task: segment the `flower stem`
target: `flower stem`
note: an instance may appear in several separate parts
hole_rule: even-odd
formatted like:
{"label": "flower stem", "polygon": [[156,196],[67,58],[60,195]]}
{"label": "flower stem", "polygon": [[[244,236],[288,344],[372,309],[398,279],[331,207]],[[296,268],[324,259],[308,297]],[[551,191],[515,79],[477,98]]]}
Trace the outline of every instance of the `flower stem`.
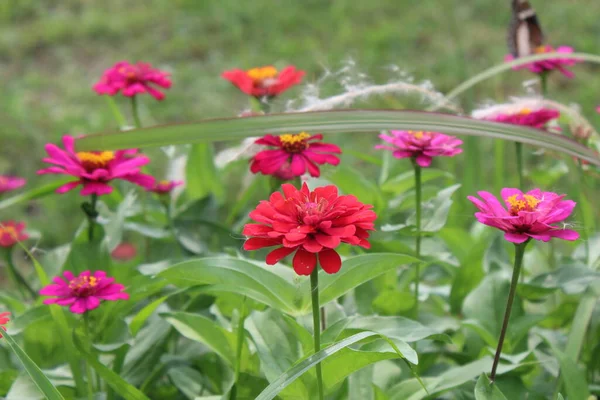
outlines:
{"label": "flower stem", "polygon": [[516,142],[515,141],[516,153],[516,157],[518,177],[518,185],[519,189],[523,190],[523,152],[522,143]]}
{"label": "flower stem", "polygon": [[98,198],[97,194],[92,194],[91,196],[90,205],[90,209],[86,212],[88,216],[89,225],[88,228],[88,241],[92,243],[94,236],[95,220],[97,216],[96,205],[97,207],[97,198]]}
{"label": "flower stem", "polygon": [[[90,364],[86,362],[87,385],[87,389],[88,399],[93,400],[94,396],[93,377],[92,370]],[[88,313],[86,311],[83,315],[83,319],[84,323],[83,325],[84,329],[84,334],[89,341],[92,342],[92,337],[90,336],[89,323]]]}
{"label": "flower stem", "polygon": [[[314,339],[314,346],[315,354],[320,351],[320,337],[321,333],[320,328],[320,312],[319,299],[318,276],[318,266],[315,266],[310,276],[311,284],[312,311],[313,317]],[[319,400],[323,400],[324,398],[321,364],[319,362],[316,366],[316,373],[319,396]]]}
{"label": "flower stem", "polygon": [[234,385],[231,392],[230,400],[235,400],[237,396],[237,390],[239,378],[241,367],[242,353],[244,342],[245,333],[244,324],[246,316],[246,302],[247,298],[244,295],[242,302],[239,312],[238,328],[237,335],[236,360],[235,368],[234,373]]}
{"label": "flower stem", "polygon": [[514,266],[511,281],[504,317],[503,323],[500,334],[499,340],[494,359],[490,379],[493,384],[496,375],[496,371],[501,353],[507,329],[518,282],[519,276],[521,270],[523,257],[524,256],[525,248],[528,243],[528,241],[519,244],[515,244],[515,255]]}
{"label": "flower stem", "polygon": [[[413,158],[414,175],[415,181],[415,198],[416,220],[415,256],[420,259],[421,243],[421,212],[422,208],[421,199],[422,198],[421,193],[421,168]],[[418,318],[419,308],[419,294],[420,272],[420,264],[418,261],[415,266],[415,279],[414,283],[415,287],[414,298],[415,302],[414,309],[415,318]]]}
{"label": "flower stem", "polygon": [[139,129],[142,127],[141,120],[140,120],[138,107],[137,100],[137,96],[135,95],[131,97],[132,115],[134,120],[134,124],[137,129]]}
{"label": "flower stem", "polygon": [[548,71],[545,71],[540,74],[541,84],[542,94],[545,98],[547,95],[547,91],[548,75]]}
{"label": "flower stem", "polygon": [[27,282],[19,272],[13,262],[11,249],[7,249],[5,253],[6,255],[6,263],[10,274],[16,286],[23,297],[26,297],[23,291],[23,287],[30,293],[33,299],[37,298],[37,293],[31,288]]}

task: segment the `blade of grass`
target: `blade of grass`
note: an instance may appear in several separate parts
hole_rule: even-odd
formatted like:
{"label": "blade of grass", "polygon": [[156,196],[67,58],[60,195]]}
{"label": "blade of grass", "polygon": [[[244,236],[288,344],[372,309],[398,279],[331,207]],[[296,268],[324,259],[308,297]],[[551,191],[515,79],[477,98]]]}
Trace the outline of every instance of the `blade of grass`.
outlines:
{"label": "blade of grass", "polygon": [[361,110],[357,109],[298,113],[275,114],[237,118],[213,119],[192,123],[165,125],[127,131],[93,134],[77,140],[77,147],[81,150],[119,149],[170,145],[197,142],[210,142],[239,139],[254,136],[261,136],[267,133],[278,134],[293,131],[316,131],[324,133],[347,132],[365,132],[376,133],[383,129],[395,129],[440,131],[450,134],[477,136],[515,141],[575,156],[596,165],[600,165],[600,158],[591,150],[571,139],[564,136],[521,126],[484,121],[451,115],[418,111],[392,110]]}
{"label": "blade of grass", "polygon": [[44,374],[41,370],[28,356],[18,345],[8,333],[3,332],[3,336],[6,342],[15,355],[21,362],[34,383],[48,400],[64,400],[63,396]]}

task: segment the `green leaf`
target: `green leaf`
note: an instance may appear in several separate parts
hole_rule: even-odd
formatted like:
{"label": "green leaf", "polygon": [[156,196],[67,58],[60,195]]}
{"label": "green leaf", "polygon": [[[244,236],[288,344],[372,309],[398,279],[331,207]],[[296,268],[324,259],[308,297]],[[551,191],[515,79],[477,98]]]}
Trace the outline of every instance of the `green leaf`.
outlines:
{"label": "green leaf", "polygon": [[16,343],[10,334],[4,332],[3,335],[5,340],[9,347],[22,364],[29,375],[35,384],[48,400],[64,400],[64,398],[58,390],[43,373],[40,369]]}
{"label": "green leaf", "polygon": [[[320,351],[313,355],[298,362],[291,368],[270,384],[255,400],[270,400],[274,398],[288,386],[292,383],[299,377],[318,363],[323,361],[339,352],[360,341],[375,336],[383,336],[373,332],[362,332],[355,335],[351,336]],[[332,380],[337,378],[333,376]]]}
{"label": "green leaf", "polygon": [[150,400],[147,396],[103,364],[93,355],[86,350],[92,347],[88,339],[73,332],[73,341],[80,355],[104,380],[113,390],[126,400]]}
{"label": "green leaf", "polygon": [[335,171],[328,179],[339,188],[343,193],[355,195],[363,203],[373,205],[376,212],[378,212],[385,206],[383,198],[376,184],[363,176],[356,170],[348,166],[340,166],[335,169]]}
{"label": "green leaf", "polygon": [[107,223],[103,225],[104,233],[104,241],[109,252],[115,249],[117,245],[121,243],[124,229],[125,222],[131,211],[139,200],[134,191],[130,191],[119,204],[115,212],[110,211],[107,206],[102,203],[99,204],[99,211],[101,216],[107,219]]}
{"label": "green leaf", "polygon": [[167,373],[173,383],[188,399],[193,400],[200,395],[203,389],[203,376],[196,370],[186,366],[177,366],[179,367],[170,368]]}
{"label": "green leaf", "polygon": [[[408,264],[414,263],[417,259],[409,255],[404,254],[384,253],[375,253],[371,254],[361,255],[344,260],[341,270],[335,274],[328,274],[323,271],[319,271],[319,287],[320,303],[323,305],[338,298],[352,290],[358,286],[388,271],[397,269]],[[300,292],[303,296],[302,308],[306,314],[310,311],[310,283],[306,279],[301,286]]]}
{"label": "green leaf", "polygon": [[[421,231],[431,233],[436,232],[443,228],[446,223],[450,207],[453,203],[451,196],[460,188],[461,184],[456,184],[439,191],[435,198],[428,201],[423,204],[422,215],[422,226]],[[407,220],[407,224],[415,225],[415,216],[413,215]]]}
{"label": "green leaf", "polygon": [[39,186],[26,192],[17,195],[4,200],[0,201],[0,210],[4,209],[11,206],[31,200],[38,199],[46,196],[55,192],[56,189],[69,181],[64,179],[60,179],[54,182],[41,186]]}
{"label": "green leaf", "polygon": [[214,119],[193,123],[164,125],[147,128],[89,135],[77,140],[77,148],[81,150],[102,150],[171,145],[198,142],[210,142],[241,139],[254,136],[262,136],[268,133],[281,134],[291,131],[309,131],[326,133],[343,132],[369,132],[373,135],[383,129],[394,129],[440,131],[447,134],[470,135],[524,143],[578,157],[595,165],[600,165],[600,160],[592,150],[563,135],[551,134],[545,131],[508,124],[501,124],[444,114],[399,110],[354,110],[345,110],[276,114],[240,118]]}
{"label": "green leaf", "polygon": [[295,295],[297,288],[292,284],[294,277],[293,270],[282,266],[276,266],[262,267],[247,261],[239,259],[221,257],[219,258],[204,258],[183,262],[175,265],[160,273],[159,276],[180,287],[188,287],[196,285],[214,285],[211,290],[237,293],[245,295],[254,300],[290,314],[298,314]]}
{"label": "green leaf", "polygon": [[203,198],[212,193],[217,199],[222,199],[224,194],[223,186],[214,163],[213,145],[205,143],[201,143],[193,145],[186,161],[186,192],[191,199]]}
{"label": "green leaf", "polygon": [[485,374],[482,374],[479,378],[476,385],[475,390],[475,400],[507,400],[498,387],[499,386],[492,384]]}
{"label": "green leaf", "polygon": [[[415,181],[414,178],[414,169],[395,176],[384,183],[381,187],[381,191],[393,193],[397,195],[404,193],[414,188]],[[423,168],[421,172],[421,181],[423,185],[428,182],[442,177],[451,178],[452,176],[449,172],[431,168]]]}

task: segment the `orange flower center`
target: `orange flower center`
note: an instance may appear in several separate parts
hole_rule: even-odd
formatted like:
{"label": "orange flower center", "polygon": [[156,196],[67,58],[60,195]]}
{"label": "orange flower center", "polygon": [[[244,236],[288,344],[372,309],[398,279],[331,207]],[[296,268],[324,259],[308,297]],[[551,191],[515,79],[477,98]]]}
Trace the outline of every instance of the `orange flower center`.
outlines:
{"label": "orange flower center", "polygon": [[7,234],[12,238],[16,240],[18,240],[18,233],[16,229],[12,226],[0,225],[0,236]]}
{"label": "orange flower center", "polygon": [[93,171],[100,168],[106,168],[110,161],[114,160],[115,156],[114,152],[110,151],[95,151],[93,152],[79,152],[76,154],[83,167],[89,172]]}
{"label": "orange flower center", "polygon": [[524,108],[519,111],[518,115],[528,115],[532,113],[532,110],[528,108]]}
{"label": "orange flower center", "polygon": [[550,53],[554,52],[554,50],[551,46],[547,46],[544,45],[540,46],[539,46],[534,49],[534,54],[541,54]]}
{"label": "orange flower center", "polygon": [[310,138],[310,136],[307,132],[302,132],[298,134],[284,134],[279,136],[282,148],[289,153],[299,153],[307,149],[309,145],[306,140]]}
{"label": "orange flower center", "polygon": [[252,79],[255,84],[262,84],[266,81],[273,79],[277,76],[278,72],[277,69],[272,66],[265,66],[263,67],[253,68],[247,71],[247,75]]}
{"label": "orange flower center", "polygon": [[161,180],[160,182],[159,180],[159,185],[164,186],[168,186],[170,183],[170,181],[166,180]]}
{"label": "orange flower center", "polygon": [[125,66],[127,67],[123,67],[119,68],[118,72],[125,76],[128,81],[133,82],[131,81],[136,81],[138,77],[138,73],[137,68],[136,68],[132,66]]}
{"label": "orange flower center", "polygon": [[417,139],[422,139],[424,137],[425,133],[424,131],[412,131],[410,130],[407,132]]}
{"label": "orange flower center", "polygon": [[86,296],[94,293],[96,287],[98,283],[98,279],[93,276],[79,276],[70,281],[68,285],[69,289],[73,291],[76,295],[81,296]]}
{"label": "orange flower center", "polygon": [[516,216],[520,211],[524,211],[531,212],[536,210],[537,206],[541,200],[538,199],[531,195],[524,194],[519,198],[518,193],[507,198],[506,200],[510,206],[509,212],[512,216]]}

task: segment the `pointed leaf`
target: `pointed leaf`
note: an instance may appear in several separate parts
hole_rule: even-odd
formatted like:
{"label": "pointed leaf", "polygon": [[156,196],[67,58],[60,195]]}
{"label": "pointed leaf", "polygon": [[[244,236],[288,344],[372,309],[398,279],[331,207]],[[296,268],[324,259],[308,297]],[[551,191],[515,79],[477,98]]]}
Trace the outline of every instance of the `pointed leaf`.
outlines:
{"label": "pointed leaf", "polygon": [[485,374],[482,374],[479,378],[476,385],[475,390],[475,400],[507,400],[498,387],[499,386],[492,384]]}

